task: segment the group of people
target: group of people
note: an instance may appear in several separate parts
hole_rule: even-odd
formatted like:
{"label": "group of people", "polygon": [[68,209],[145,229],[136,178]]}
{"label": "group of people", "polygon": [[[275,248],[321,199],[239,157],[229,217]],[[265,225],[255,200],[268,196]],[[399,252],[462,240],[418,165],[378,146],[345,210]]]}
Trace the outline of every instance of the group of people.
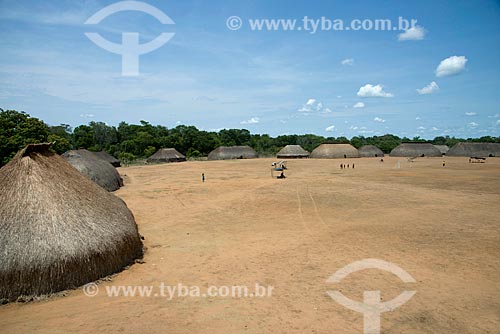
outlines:
{"label": "group of people", "polygon": [[[340,164],[340,168],[341,170],[345,169],[349,169],[350,168],[350,164],[346,164],[342,163]],[[352,164],[352,169],[356,168],[355,167],[355,165],[353,162]]]}

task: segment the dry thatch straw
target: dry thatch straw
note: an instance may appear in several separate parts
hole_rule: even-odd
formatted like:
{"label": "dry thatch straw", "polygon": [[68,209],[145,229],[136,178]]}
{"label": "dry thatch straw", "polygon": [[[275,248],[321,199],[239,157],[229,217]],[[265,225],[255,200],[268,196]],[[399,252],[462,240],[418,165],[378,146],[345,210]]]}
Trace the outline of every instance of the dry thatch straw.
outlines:
{"label": "dry thatch straw", "polygon": [[69,150],[61,155],[65,159],[75,168],[90,179],[108,191],[114,191],[123,186],[123,181],[116,169],[107,161],[101,159],[93,152],[88,151],[84,149],[77,150]]}
{"label": "dry thatch straw", "polygon": [[310,158],[358,158],[359,154],[358,150],[349,144],[321,144],[311,152]]}
{"label": "dry thatch straw", "polygon": [[288,145],[283,148],[277,153],[277,158],[284,158],[288,159],[295,158],[308,158],[310,154],[309,152],[305,150],[299,145]]}
{"label": "dry thatch straw", "polygon": [[216,149],[210,152],[208,156],[208,160],[218,160],[241,159],[250,159],[258,157],[256,152],[249,146],[231,146],[229,147],[225,146],[221,146]]}
{"label": "dry thatch straw", "polygon": [[186,161],[186,157],[175,149],[173,148],[164,148],[160,149],[146,160],[149,163],[160,163],[179,162]]}
{"label": "dry thatch straw", "polygon": [[119,160],[105,151],[101,151],[99,152],[95,152],[95,155],[101,159],[104,160],[108,161],[112,165],[115,167],[120,167],[121,165],[120,160]]}
{"label": "dry thatch straw", "polygon": [[358,149],[361,158],[362,157],[383,157],[384,155],[383,151],[381,150],[377,147],[373,145],[364,145]]}
{"label": "dry thatch straw", "polygon": [[33,144],[20,151],[7,165],[0,169],[0,255],[0,300],[14,301],[20,297],[25,299],[73,288],[117,272],[142,255],[142,243],[132,214],[122,200],[106,191],[84,176],[58,155],[49,151],[50,144]]}
{"label": "dry thatch straw", "polygon": [[440,151],[433,145],[429,143],[403,143],[395,148],[390,152],[390,156],[399,157],[441,157],[442,155]]}
{"label": "dry thatch straw", "polygon": [[448,151],[447,156],[455,156],[478,157],[500,157],[500,143],[472,143],[462,142],[455,145]]}
{"label": "dry thatch straw", "polygon": [[434,145],[441,153],[442,155],[446,155],[449,150],[449,147],[446,145]]}

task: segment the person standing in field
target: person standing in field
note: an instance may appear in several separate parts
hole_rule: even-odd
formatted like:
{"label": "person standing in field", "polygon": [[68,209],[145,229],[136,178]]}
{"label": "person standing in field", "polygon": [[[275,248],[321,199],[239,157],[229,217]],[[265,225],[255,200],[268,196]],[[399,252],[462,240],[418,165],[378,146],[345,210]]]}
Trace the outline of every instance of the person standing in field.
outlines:
{"label": "person standing in field", "polygon": [[205,182],[205,175],[206,174],[202,173],[202,182]]}

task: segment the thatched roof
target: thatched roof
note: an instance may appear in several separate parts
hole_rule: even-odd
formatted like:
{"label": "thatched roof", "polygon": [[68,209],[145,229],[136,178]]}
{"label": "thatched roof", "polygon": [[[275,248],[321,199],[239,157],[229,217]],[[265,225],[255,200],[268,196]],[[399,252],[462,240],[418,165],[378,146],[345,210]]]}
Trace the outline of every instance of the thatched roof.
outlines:
{"label": "thatched roof", "polygon": [[308,158],[310,154],[309,152],[305,150],[299,145],[288,145],[284,147],[277,153],[277,158]]}
{"label": "thatched roof", "polygon": [[84,149],[80,149],[78,150],[71,150],[62,154],[62,157],[68,161],[75,168],[90,179],[108,191],[114,191],[123,186],[123,181],[116,169],[108,161],[101,159],[93,152],[88,151]]}
{"label": "thatched roof", "polygon": [[430,157],[441,157],[442,155],[440,151],[433,145],[429,143],[402,143],[390,152],[390,156],[401,157],[423,157],[421,156]]}
{"label": "thatched roof", "polygon": [[373,145],[364,145],[358,149],[361,158],[362,157],[383,157],[384,155],[383,151],[381,150],[377,147]]}
{"label": "thatched roof", "polygon": [[186,157],[182,154],[178,152],[175,148],[164,148],[160,149],[146,160],[149,163],[160,163],[179,162],[186,161]]}
{"label": "thatched roof", "polygon": [[314,149],[311,153],[309,158],[358,158],[359,154],[358,150],[349,144],[322,144]]}
{"label": "thatched roof", "polygon": [[119,271],[142,255],[142,243],[132,214],[122,200],[106,191],[84,176],[58,155],[49,151],[50,144],[34,144],[22,149],[0,172],[0,300],[14,301],[21,296],[30,297],[54,293],[63,290],[77,287]]}
{"label": "thatched roof", "polygon": [[208,160],[218,160],[241,159],[248,159],[257,158],[257,153],[249,146],[231,146],[229,147],[225,146],[221,146],[216,149],[210,152],[208,156]]}
{"label": "thatched roof", "polygon": [[441,153],[443,155],[447,154],[448,150],[449,152],[449,147],[446,145],[434,145]]}
{"label": "thatched roof", "polygon": [[96,155],[100,158],[107,161],[113,165],[115,167],[121,167],[120,160],[119,160],[105,151],[101,151],[99,152],[95,152]]}
{"label": "thatched roof", "polygon": [[473,157],[471,156],[480,157],[500,157],[500,143],[474,143],[462,142],[455,145],[448,151],[447,156],[462,156]]}

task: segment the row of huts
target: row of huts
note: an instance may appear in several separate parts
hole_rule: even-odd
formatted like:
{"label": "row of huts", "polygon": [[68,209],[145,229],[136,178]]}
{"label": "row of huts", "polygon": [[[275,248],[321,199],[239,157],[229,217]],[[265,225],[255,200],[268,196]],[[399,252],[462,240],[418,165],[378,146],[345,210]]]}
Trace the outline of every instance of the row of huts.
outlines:
{"label": "row of huts", "polygon": [[[444,155],[451,156],[466,156],[489,157],[500,156],[500,143],[459,143],[451,148],[445,145],[433,145],[429,143],[402,143],[390,152],[390,156],[399,157],[440,157]],[[288,145],[282,148],[277,154],[277,158],[283,159],[302,158],[347,158],[370,157],[384,157],[383,151],[374,145],[367,145],[363,146],[358,149],[349,144],[323,144],[315,148],[312,152],[308,152],[299,145]],[[257,153],[250,146],[232,146],[230,147],[222,146],[209,153],[208,160],[250,159],[258,157]],[[159,150],[146,161],[150,163],[173,162],[185,161],[186,157],[172,148],[164,148]]]}
{"label": "row of huts", "polygon": [[[18,300],[26,300],[80,286],[120,271],[142,256],[143,246],[134,217],[123,200],[110,193],[123,185],[123,181],[115,168],[120,162],[105,152],[96,153],[85,150],[71,150],[60,156],[50,151],[50,143],[29,145],[22,150],[6,165],[0,169],[0,255],[0,303]],[[348,144],[322,144],[310,153],[298,145],[288,145],[278,152],[278,158],[350,158],[383,156],[383,152],[375,146],[363,146],[359,150]],[[500,143],[459,143],[447,151],[446,155],[479,157],[500,156]],[[404,143],[392,150],[391,155],[408,157],[425,156],[441,156],[446,150],[427,143]],[[209,160],[257,158],[256,152],[248,146],[220,147],[209,154]],[[161,149],[147,160],[154,162],[184,161],[185,157],[174,149]]]}

